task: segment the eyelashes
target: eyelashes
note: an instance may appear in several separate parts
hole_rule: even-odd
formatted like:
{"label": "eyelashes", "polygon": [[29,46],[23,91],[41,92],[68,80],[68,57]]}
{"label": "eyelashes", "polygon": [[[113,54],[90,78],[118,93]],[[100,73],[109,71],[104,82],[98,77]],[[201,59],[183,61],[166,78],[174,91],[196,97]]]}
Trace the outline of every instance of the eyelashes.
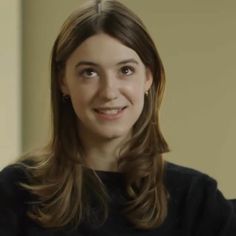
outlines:
{"label": "eyelashes", "polygon": [[131,75],[135,72],[135,68],[131,66],[124,66],[120,68],[120,71],[122,75],[130,76]]}
{"label": "eyelashes", "polygon": [[[100,71],[92,67],[87,67],[89,68],[85,68],[79,71],[79,77],[85,78],[87,79],[96,78],[100,76]],[[120,67],[117,72],[116,72],[119,77],[128,77],[132,75],[136,72],[136,70],[133,66],[127,65]]]}
{"label": "eyelashes", "polygon": [[83,70],[79,71],[79,76],[85,78],[92,78],[98,76],[98,73],[92,68],[84,68],[86,69],[81,69]]}

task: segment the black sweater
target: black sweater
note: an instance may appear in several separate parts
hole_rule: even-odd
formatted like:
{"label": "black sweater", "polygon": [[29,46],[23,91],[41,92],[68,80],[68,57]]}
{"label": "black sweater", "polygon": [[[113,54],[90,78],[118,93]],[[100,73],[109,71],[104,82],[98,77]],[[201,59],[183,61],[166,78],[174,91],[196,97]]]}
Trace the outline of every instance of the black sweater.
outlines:
{"label": "black sweater", "polygon": [[25,172],[18,166],[14,165],[4,168],[0,173],[0,236],[83,236],[116,236],[120,235],[127,236],[187,236],[205,236],[236,236],[236,211],[232,201],[226,200],[217,188],[217,184],[215,180],[204,174],[191,169],[168,163],[166,167],[165,178],[165,184],[170,195],[168,215],[165,221],[158,229],[150,230],[136,230],[119,214],[119,209],[117,196],[121,193],[124,179],[121,173],[96,171],[106,186],[112,199],[112,204],[109,217],[105,224],[101,227],[95,229],[92,225],[81,224],[78,229],[72,231],[67,229],[53,230],[44,229],[29,219],[26,215],[27,206],[26,201],[29,200],[29,194],[18,186],[16,182],[24,182],[26,178]]}

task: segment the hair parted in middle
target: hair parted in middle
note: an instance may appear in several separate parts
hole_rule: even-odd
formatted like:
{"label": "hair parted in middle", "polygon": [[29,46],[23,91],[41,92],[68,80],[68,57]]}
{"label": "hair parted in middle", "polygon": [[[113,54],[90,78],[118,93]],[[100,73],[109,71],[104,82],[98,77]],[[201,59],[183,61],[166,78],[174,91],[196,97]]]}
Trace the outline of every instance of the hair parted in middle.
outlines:
{"label": "hair parted in middle", "polygon": [[137,228],[148,229],[160,226],[167,214],[167,208],[168,194],[163,183],[164,163],[162,154],[170,150],[160,130],[159,121],[159,111],[165,84],[165,77],[164,68],[154,43],[142,22],[131,10],[118,1],[105,0],[103,1],[90,1],[80,9],[72,13],[64,24],[53,46],[51,62],[51,91],[52,113],[52,140],[40,154],[34,154],[25,158],[31,160],[34,164],[28,168],[32,175],[32,183],[23,185],[40,199],[39,204],[31,209],[29,216],[45,227],[60,227],[70,224],[77,225],[84,219],[92,219],[94,215],[90,205],[91,195],[95,197],[101,209],[102,223],[106,220],[109,212],[107,202],[109,197],[101,181],[94,171],[86,171],[84,165],[84,151],[77,132],[77,118],[70,101],[64,99],[60,87],[60,79],[64,76],[66,62],[72,53],[88,38],[99,33],[104,33],[118,40],[124,45],[134,50],[139,56],[146,67],[151,71],[153,78],[153,83],[145,99],[142,113],[133,127],[131,139],[127,141],[122,150],[126,150],[120,156],[118,164],[125,177],[127,201],[122,211],[125,217]]}

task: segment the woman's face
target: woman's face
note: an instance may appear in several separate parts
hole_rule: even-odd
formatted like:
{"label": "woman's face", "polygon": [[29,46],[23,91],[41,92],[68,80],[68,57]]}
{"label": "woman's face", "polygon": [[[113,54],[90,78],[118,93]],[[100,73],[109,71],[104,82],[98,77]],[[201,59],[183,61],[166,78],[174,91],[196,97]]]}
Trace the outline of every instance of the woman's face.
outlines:
{"label": "woman's face", "polygon": [[145,91],[149,89],[152,83],[152,75],[146,68],[135,51],[121,44],[117,39],[113,38],[106,34],[102,33],[91,37],[84,41],[71,55],[66,62],[65,73],[64,77],[61,82],[61,88],[63,93],[70,96],[73,108],[78,118],[79,128],[80,135],[86,135],[92,138],[106,139],[123,138],[130,134],[133,126],[139,117],[143,109],[144,101]]}

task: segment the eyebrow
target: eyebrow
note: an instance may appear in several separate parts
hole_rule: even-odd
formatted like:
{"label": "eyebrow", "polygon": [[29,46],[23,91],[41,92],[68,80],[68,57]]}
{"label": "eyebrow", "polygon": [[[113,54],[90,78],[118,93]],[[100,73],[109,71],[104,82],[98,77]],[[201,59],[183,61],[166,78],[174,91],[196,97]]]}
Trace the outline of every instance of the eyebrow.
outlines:
{"label": "eyebrow", "polygon": [[[94,66],[98,67],[99,65],[99,64],[89,61],[82,61],[78,62],[75,66],[76,68],[82,65],[87,65]],[[137,60],[133,59],[127,59],[122,61],[121,61],[116,64],[117,65],[121,65],[129,63],[133,63],[138,65],[139,64]]]}

